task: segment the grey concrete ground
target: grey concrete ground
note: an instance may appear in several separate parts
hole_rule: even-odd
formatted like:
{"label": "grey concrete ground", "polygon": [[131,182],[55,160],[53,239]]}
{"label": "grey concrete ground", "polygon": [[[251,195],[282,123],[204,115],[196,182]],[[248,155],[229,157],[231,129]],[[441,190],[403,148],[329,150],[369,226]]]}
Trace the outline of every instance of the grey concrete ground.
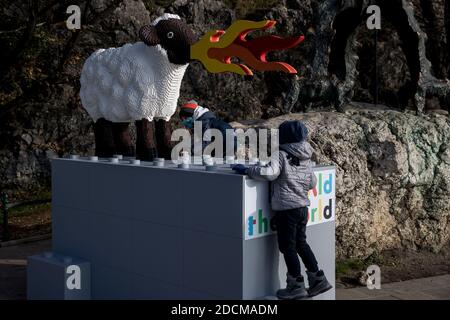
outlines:
{"label": "grey concrete ground", "polygon": [[[338,300],[408,300],[412,299],[429,300],[437,299],[446,300],[450,300],[450,274],[440,276],[418,279],[386,284],[383,283],[380,290],[370,290],[364,287],[345,289],[341,288],[336,290],[336,296]],[[51,240],[44,240],[35,242],[0,248],[0,300],[9,299],[26,299],[26,258],[31,255],[51,250]]]}
{"label": "grey concrete ground", "polygon": [[51,240],[45,240],[6,247],[0,247],[0,299],[26,299],[26,260],[28,256],[38,253],[51,250]]}
{"label": "grey concrete ground", "polygon": [[381,289],[377,290],[370,290],[365,287],[360,287],[348,289],[337,289],[336,296],[338,300],[450,300],[450,274],[438,276],[391,283],[381,285]]}

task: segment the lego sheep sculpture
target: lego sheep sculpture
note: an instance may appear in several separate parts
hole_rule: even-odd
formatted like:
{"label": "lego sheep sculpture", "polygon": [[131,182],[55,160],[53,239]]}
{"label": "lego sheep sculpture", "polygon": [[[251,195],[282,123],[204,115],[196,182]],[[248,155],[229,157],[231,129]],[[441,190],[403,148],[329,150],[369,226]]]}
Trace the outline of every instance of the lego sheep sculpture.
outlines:
{"label": "lego sheep sculpture", "polygon": [[[176,110],[181,82],[190,60],[190,47],[196,40],[194,33],[177,15],[165,14],[140,30],[139,35],[142,41],[117,48],[101,49],[96,51],[86,60],[81,73],[81,86],[80,95],[83,106],[94,121],[94,130],[97,156],[109,157],[116,153],[126,156],[135,156],[142,160],[151,160],[156,156],[170,158],[170,141],[171,133],[169,120]],[[134,120],[136,124],[136,150],[130,139],[129,124]]]}

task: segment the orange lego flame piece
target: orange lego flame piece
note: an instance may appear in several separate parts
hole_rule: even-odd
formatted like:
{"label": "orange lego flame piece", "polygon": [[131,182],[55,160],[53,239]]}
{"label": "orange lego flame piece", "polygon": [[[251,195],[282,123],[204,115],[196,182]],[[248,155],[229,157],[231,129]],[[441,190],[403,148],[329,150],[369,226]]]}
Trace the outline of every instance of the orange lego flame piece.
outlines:
{"label": "orange lego flame piece", "polygon": [[[276,22],[271,20],[257,22],[242,20],[238,20],[231,25],[226,31],[220,30],[213,30],[209,32],[198,42],[191,47],[191,58],[201,61],[208,71],[213,73],[222,72],[233,72],[244,75],[252,75],[253,73],[249,67],[259,71],[282,71],[288,73],[297,73],[296,69],[287,63],[283,62],[268,62],[266,59],[267,52],[287,49],[295,46],[304,40],[304,36],[297,36],[285,39],[277,36],[270,35],[257,38],[247,41],[246,36],[252,31],[270,28],[274,26]],[[237,64],[231,63],[231,57],[239,58],[243,63]]]}

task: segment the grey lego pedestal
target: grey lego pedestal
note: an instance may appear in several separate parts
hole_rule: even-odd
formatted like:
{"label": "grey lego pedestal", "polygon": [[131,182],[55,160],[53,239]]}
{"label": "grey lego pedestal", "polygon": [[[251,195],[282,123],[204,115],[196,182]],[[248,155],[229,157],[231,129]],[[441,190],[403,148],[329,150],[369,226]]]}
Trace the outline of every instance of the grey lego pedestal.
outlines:
{"label": "grey lego pedestal", "polygon": [[[33,300],[33,299],[56,300],[78,300],[91,298],[90,269],[90,263],[82,260],[47,252],[42,254],[28,257],[27,266],[27,298]],[[72,277],[78,277],[78,284],[76,279]]]}
{"label": "grey lego pedestal", "polygon": [[[81,159],[56,159],[52,161],[53,215],[53,248],[54,252],[81,258],[91,262],[91,294],[93,299],[255,299],[273,295],[280,286],[285,286],[285,267],[277,249],[276,235],[268,227],[271,213],[268,201],[268,183],[256,181],[234,173],[226,164],[212,171],[206,171],[204,166],[191,165],[189,169],[182,169],[171,163],[161,167],[148,163],[132,164],[125,159],[114,163],[104,160],[92,161]],[[334,286],[335,243],[334,236],[334,167],[323,167],[316,170],[324,173],[327,179],[313,197],[310,215],[311,225],[307,229],[308,240],[330,282]],[[334,299],[334,289],[315,298],[319,299]]]}

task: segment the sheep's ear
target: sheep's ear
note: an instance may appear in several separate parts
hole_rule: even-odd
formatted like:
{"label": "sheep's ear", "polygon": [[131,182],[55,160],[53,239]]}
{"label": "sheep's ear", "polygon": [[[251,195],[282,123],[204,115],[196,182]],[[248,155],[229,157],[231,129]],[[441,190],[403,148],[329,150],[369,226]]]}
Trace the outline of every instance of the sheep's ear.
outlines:
{"label": "sheep's ear", "polygon": [[150,25],[146,25],[140,29],[139,34],[140,39],[146,44],[150,46],[154,46],[160,43],[160,41],[155,27]]}

